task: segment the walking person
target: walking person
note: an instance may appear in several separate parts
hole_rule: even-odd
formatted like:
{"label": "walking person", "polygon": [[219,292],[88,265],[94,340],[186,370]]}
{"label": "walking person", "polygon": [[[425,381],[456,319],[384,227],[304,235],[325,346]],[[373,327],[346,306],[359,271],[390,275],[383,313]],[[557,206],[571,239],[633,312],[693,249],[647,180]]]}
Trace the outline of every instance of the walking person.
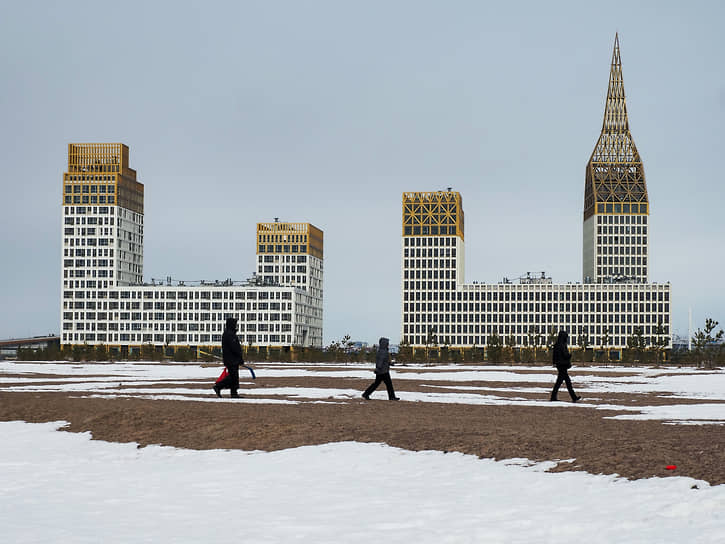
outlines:
{"label": "walking person", "polygon": [[568,332],[561,330],[555,343],[553,349],[553,363],[556,367],[558,372],[558,376],[551,394],[550,401],[558,401],[557,394],[562,382],[565,382],[573,403],[578,401],[582,398],[576,395],[572,386],[571,380],[568,374],[568,369],[571,368],[571,354],[567,348],[568,338]]}
{"label": "walking person", "polygon": [[389,400],[400,400],[395,394],[389,370],[391,365],[390,356],[388,349],[389,343],[389,339],[384,337],[380,337],[376,355],[376,366],[375,370],[376,378],[374,382],[368,387],[362,395],[364,399],[369,400],[370,395],[377,389],[381,382],[385,382],[387,389]]}
{"label": "walking person", "polygon": [[238,392],[239,384],[239,366],[243,364],[242,349],[236,333],[238,329],[237,323],[237,319],[230,317],[226,319],[225,329],[222,336],[222,359],[228,373],[225,378],[212,387],[217,396],[221,398],[221,390],[227,388],[231,389],[231,398],[239,398]]}

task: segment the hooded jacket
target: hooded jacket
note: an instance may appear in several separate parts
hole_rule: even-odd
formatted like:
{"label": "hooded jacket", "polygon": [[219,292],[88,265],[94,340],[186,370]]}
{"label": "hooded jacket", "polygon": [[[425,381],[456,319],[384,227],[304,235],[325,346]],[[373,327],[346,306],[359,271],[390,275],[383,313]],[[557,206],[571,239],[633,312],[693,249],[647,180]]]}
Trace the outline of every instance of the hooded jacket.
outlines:
{"label": "hooded jacket", "polygon": [[376,354],[376,363],[375,374],[384,374],[389,372],[390,362],[390,357],[388,349],[389,339],[382,336],[379,340],[378,348]]}
{"label": "hooded jacket", "polygon": [[566,331],[560,331],[556,342],[553,348],[553,364],[558,368],[562,367],[566,369],[571,368],[571,355],[567,348],[568,334]]}
{"label": "hooded jacket", "polygon": [[241,346],[236,333],[237,329],[237,320],[229,317],[226,322],[226,326],[222,336],[222,352],[224,365],[229,369],[238,368],[243,362]]}

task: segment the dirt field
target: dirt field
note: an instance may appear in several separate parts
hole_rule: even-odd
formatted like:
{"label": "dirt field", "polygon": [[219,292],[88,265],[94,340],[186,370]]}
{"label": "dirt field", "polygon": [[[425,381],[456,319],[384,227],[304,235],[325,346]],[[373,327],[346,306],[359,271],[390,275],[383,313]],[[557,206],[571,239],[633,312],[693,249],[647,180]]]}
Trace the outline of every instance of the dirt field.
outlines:
{"label": "dirt field", "polygon": [[[624,412],[590,409],[563,409],[555,403],[546,402],[536,406],[502,405],[479,405],[426,402],[389,402],[381,393],[378,400],[364,401],[361,397],[328,403],[268,404],[222,401],[209,402],[210,383],[199,379],[193,386],[206,401],[182,400],[151,400],[140,398],[87,398],[71,392],[13,392],[0,387],[0,421],[23,420],[30,422],[69,421],[69,432],[90,431],[95,439],[118,442],[136,442],[140,445],[157,444],[196,449],[216,449],[273,450],[338,441],[379,442],[411,450],[457,451],[488,458],[527,458],[535,461],[560,460],[554,471],[581,470],[596,474],[615,474],[632,479],[660,476],[688,476],[714,484],[725,484],[725,425],[676,425],[655,421],[612,420],[605,417]],[[350,388],[362,391],[371,379],[315,377],[259,378],[252,387]],[[613,393],[596,401],[602,404],[632,405],[683,404],[696,402],[688,399],[674,400],[663,395]],[[413,380],[396,380],[398,393],[425,390],[436,384],[441,392],[458,383],[427,381],[424,385]],[[517,398],[548,399],[548,388],[523,382],[516,387],[538,386],[541,392],[515,393]],[[496,382],[465,382],[465,386],[496,387]],[[674,471],[665,470],[666,465],[677,465]],[[559,398],[569,400],[564,389]]]}

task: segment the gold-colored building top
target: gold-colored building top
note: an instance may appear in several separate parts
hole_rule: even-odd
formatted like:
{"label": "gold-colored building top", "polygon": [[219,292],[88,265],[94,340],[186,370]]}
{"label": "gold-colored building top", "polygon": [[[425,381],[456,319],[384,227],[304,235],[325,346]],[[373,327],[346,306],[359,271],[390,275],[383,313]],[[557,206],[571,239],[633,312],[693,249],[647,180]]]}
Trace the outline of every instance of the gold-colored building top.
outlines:
{"label": "gold-colored building top", "polygon": [[584,220],[595,214],[649,214],[648,199],[643,164],[629,129],[622,73],[618,36],[616,34],[602,131],[586,168],[586,177],[584,211]]}
{"label": "gold-colored building top", "polygon": [[323,231],[308,223],[299,223],[279,222],[275,221],[271,223],[257,223],[257,254],[308,254],[323,260]]}
{"label": "gold-colored building top", "polygon": [[68,144],[68,170],[64,175],[63,205],[94,205],[103,204],[120,206],[142,214],[144,207],[144,186],[136,180],[136,171],[129,167],[129,149],[126,145],[118,143],[89,143],[85,144]]}
{"label": "gold-colored building top", "polygon": [[405,192],[402,199],[403,229],[402,236],[449,236],[454,235],[464,239],[464,215],[462,205],[462,198],[459,192],[444,191],[436,192]]}

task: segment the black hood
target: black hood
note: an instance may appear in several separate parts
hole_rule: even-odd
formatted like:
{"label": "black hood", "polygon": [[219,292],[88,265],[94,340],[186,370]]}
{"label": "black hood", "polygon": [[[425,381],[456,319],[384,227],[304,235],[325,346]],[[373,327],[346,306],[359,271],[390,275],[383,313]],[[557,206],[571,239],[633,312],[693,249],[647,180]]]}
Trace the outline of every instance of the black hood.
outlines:
{"label": "black hood", "polygon": [[381,337],[379,340],[379,344],[378,344],[380,349],[384,349],[387,350],[389,345],[389,339],[384,337]]}
{"label": "black hood", "polygon": [[237,330],[237,319],[230,317],[226,319],[226,324],[225,328],[228,330],[235,331]]}

